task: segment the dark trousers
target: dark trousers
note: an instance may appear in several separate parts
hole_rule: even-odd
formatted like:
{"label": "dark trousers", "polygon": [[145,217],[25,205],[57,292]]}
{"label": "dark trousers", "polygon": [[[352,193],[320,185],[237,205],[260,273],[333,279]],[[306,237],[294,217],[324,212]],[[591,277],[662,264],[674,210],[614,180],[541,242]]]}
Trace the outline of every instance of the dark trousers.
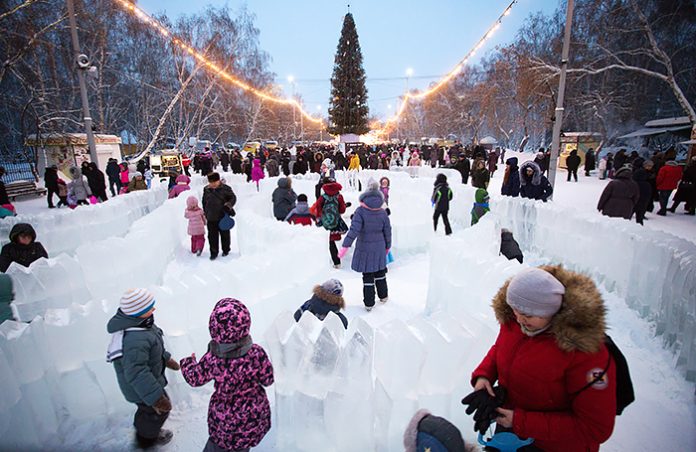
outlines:
{"label": "dark trousers", "polygon": [[388,289],[386,279],[386,269],[384,269],[379,271],[370,273],[363,273],[363,294],[365,306],[370,307],[375,305],[375,288],[376,286],[377,296],[381,299],[388,298]]}
{"label": "dark trousers", "polygon": [[54,193],[57,197],[58,195],[57,187],[55,190],[51,188],[47,188],[47,200],[49,208],[54,206],[53,201],[53,197]]}
{"label": "dark trousers", "polygon": [[117,195],[120,192],[122,185],[119,179],[110,179],[109,182],[109,188],[111,192],[112,196],[112,197]]}
{"label": "dark trousers", "polygon": [[329,247],[331,258],[332,260],[334,265],[338,265],[342,262],[338,256],[338,251],[337,246],[335,241],[329,240]]}
{"label": "dark trousers", "polygon": [[644,225],[643,221],[645,217],[646,210],[646,206],[637,206],[634,208],[634,212],[636,217],[636,222],[639,224]]}
{"label": "dark trousers", "polygon": [[185,175],[188,175],[186,176],[191,177],[191,175],[189,171],[189,166],[185,166],[183,167]]}
{"label": "dark trousers", "polygon": [[57,207],[66,206],[68,206],[67,197],[68,196],[59,196],[59,201],[57,205]]}
{"label": "dark trousers", "polygon": [[224,449],[218,446],[209,438],[203,450],[203,452],[249,452],[251,448],[240,449],[234,450]]}
{"label": "dark trousers", "polygon": [[567,181],[570,181],[571,179],[571,175],[573,176],[575,181],[577,182],[578,181],[577,170],[578,172],[577,168],[573,169],[568,169],[568,172]]}
{"label": "dark trousers", "polygon": [[229,253],[230,249],[230,231],[221,231],[218,227],[218,221],[207,221],[209,247],[211,256],[217,256],[219,252],[219,243],[221,238],[222,253],[225,254]]}
{"label": "dark trousers", "polygon": [[153,445],[156,441],[161,428],[169,416],[169,412],[158,414],[153,407],[143,404],[137,404],[138,409],[137,410],[134,417],[134,424],[136,431],[138,442],[143,446]]}
{"label": "dark trousers", "polygon": [[668,202],[670,197],[673,190],[660,190],[658,191],[659,197],[660,209],[658,212],[659,215],[666,215],[667,207]]}
{"label": "dark trousers", "polygon": [[103,202],[107,201],[108,197],[107,199],[106,189],[105,188],[103,189],[99,189],[98,191],[94,191],[93,193],[95,196],[96,197]]}
{"label": "dark trousers", "polygon": [[436,210],[434,213],[433,218],[434,226],[434,230],[437,231],[438,221],[439,217],[442,216],[443,222],[445,226],[445,231],[446,235],[450,235],[452,232],[448,217],[448,211],[444,211]]}

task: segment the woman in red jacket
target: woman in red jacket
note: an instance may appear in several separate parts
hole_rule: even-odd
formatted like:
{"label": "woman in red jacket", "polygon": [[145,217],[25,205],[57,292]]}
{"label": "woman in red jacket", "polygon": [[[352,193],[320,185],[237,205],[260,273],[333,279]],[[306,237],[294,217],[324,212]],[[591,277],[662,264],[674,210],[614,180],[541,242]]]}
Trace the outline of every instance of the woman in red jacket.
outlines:
{"label": "woman in red jacket", "polygon": [[657,213],[657,215],[666,216],[668,202],[672,192],[677,188],[682,177],[683,172],[681,167],[671,158],[658,172],[656,181],[656,185],[659,195],[660,209]]}
{"label": "woman in red jacket", "polygon": [[493,396],[492,384],[496,381],[508,391],[502,408],[498,408],[497,426],[510,429],[521,438],[534,438],[534,446],[546,452],[576,452],[598,451],[600,444],[606,441],[612,433],[616,410],[616,392],[615,369],[605,344],[605,306],[596,286],[588,277],[568,271],[559,266],[544,266],[524,270],[503,285],[493,300],[493,308],[501,327],[496,341],[471,377],[475,390],[486,389]]}

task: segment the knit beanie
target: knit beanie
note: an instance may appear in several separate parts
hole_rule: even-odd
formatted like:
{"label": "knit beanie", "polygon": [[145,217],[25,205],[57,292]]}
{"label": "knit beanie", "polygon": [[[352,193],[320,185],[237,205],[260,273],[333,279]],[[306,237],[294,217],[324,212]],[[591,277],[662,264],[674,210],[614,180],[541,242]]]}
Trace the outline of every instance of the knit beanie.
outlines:
{"label": "knit beanie", "polygon": [[153,294],[147,290],[142,288],[135,289],[128,289],[120,299],[120,310],[125,314],[132,317],[138,317],[146,313],[154,307],[155,301]]}
{"label": "knit beanie", "polygon": [[339,280],[335,279],[329,279],[321,285],[322,290],[340,297],[343,293],[343,285]]}
{"label": "knit beanie", "polygon": [[549,273],[539,268],[528,268],[515,275],[511,280],[508,286],[506,298],[507,304],[524,315],[543,317],[551,317],[560,309],[565,291],[565,288],[562,283]]}

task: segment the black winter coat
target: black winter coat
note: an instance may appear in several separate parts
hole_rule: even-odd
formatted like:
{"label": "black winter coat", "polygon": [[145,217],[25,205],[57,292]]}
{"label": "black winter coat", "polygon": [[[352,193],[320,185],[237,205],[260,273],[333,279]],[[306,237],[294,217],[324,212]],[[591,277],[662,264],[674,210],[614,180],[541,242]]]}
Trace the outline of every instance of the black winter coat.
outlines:
{"label": "black winter coat", "polygon": [[597,209],[605,215],[611,217],[618,217],[626,219],[630,219],[640,198],[640,190],[638,184],[632,180],[632,171],[627,168],[621,168],[616,173],[613,180],[606,186],[598,202]]}
{"label": "black winter coat", "polygon": [[121,170],[120,167],[117,162],[113,161],[111,161],[107,164],[106,169],[106,173],[110,181],[120,181],[120,174]]}
{"label": "black winter coat", "polygon": [[233,216],[235,212],[233,208],[236,202],[236,196],[233,191],[232,188],[222,183],[219,187],[213,189],[208,186],[205,187],[203,191],[202,204],[207,221],[212,222],[217,222],[227,213]]}
{"label": "black winter coat", "polygon": [[434,205],[435,211],[441,212],[445,212],[449,211],[449,206],[453,196],[452,191],[447,183],[443,182],[444,183],[439,183],[435,186],[431,200]]}
{"label": "black winter coat", "polygon": [[585,166],[584,164],[585,171],[590,171],[595,169],[595,155],[594,151],[588,151],[585,155]]}
{"label": "black winter coat", "polygon": [[467,184],[469,179],[470,171],[470,163],[468,159],[464,156],[460,154],[460,158],[454,166],[454,170],[455,169],[460,172],[462,179],[462,184]]}
{"label": "black winter coat", "polygon": [[510,169],[506,168],[507,181],[504,180],[501,189],[501,194],[508,196],[515,197],[519,196],[520,192],[520,180],[518,164],[518,159],[515,157],[510,157],[506,162]]}
{"label": "black winter coat", "polygon": [[47,168],[45,172],[44,179],[46,189],[56,192],[58,191],[58,177],[57,170],[52,168]]}
{"label": "black winter coat", "polygon": [[576,151],[572,151],[570,155],[568,156],[566,160],[566,164],[568,171],[576,171],[579,167],[581,162],[581,158],[574,152]]}
{"label": "black winter coat", "polygon": [[[31,225],[24,223],[19,223],[14,225],[10,232],[9,238],[11,242],[3,246],[0,255],[0,271],[4,273],[13,261],[23,266],[28,267],[33,262],[42,257],[48,258],[48,254],[40,242],[36,242],[36,233]],[[32,243],[25,245],[18,243],[19,236],[25,234],[32,237]]]}
{"label": "black winter coat", "polygon": [[514,238],[511,232],[501,232],[501,242],[500,253],[505,256],[508,260],[517,259],[521,263],[523,263],[523,254],[517,242]]}
{"label": "black winter coat", "polygon": [[473,170],[471,174],[472,182],[472,186],[478,188],[482,188],[486,189],[490,180],[490,174],[488,170],[483,168],[477,170]]}
{"label": "black winter coat", "polygon": [[645,211],[652,196],[652,189],[651,185],[649,181],[649,173],[642,167],[633,172],[633,180],[638,184],[639,190],[639,197],[638,201],[635,206],[635,211]]}

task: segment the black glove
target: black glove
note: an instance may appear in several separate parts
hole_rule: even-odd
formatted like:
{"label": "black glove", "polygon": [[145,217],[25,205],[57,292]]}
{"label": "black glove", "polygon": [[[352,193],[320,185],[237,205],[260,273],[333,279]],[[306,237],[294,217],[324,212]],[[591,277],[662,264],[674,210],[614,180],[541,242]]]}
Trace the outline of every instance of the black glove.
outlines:
{"label": "black glove", "polygon": [[466,409],[466,414],[470,415],[486,404],[491,397],[485,388],[475,391],[471,393],[462,399],[461,403],[464,405],[469,405]]}
{"label": "black glove", "polygon": [[474,430],[483,434],[488,429],[492,421],[494,421],[498,415],[496,409],[503,405],[507,393],[503,387],[497,386],[493,388],[496,397],[491,397],[485,388],[470,394],[462,400],[462,404],[469,405],[466,411],[468,415],[475,411],[474,418],[475,423]]}

